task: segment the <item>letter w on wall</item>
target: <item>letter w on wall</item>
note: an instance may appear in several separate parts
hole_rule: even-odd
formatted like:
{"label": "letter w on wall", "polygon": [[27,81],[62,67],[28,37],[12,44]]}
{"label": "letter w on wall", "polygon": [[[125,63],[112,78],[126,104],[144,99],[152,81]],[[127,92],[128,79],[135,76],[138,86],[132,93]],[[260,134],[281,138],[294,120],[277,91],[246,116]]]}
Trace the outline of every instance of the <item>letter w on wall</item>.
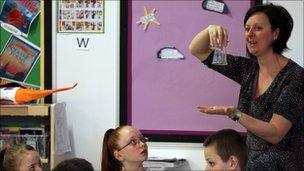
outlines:
{"label": "letter w on wall", "polygon": [[81,49],[86,49],[89,47],[87,47],[89,43],[89,38],[81,38],[77,37],[78,48]]}

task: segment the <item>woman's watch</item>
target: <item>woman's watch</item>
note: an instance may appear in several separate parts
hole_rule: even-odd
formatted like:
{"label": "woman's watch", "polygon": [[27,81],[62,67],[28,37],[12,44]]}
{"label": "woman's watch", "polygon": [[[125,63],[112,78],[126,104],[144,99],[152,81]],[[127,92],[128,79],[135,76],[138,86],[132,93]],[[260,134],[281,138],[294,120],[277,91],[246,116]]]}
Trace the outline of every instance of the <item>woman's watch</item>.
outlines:
{"label": "woman's watch", "polygon": [[242,114],[242,112],[237,109],[236,108],[232,114],[228,115],[228,117],[234,121],[238,121],[240,118]]}

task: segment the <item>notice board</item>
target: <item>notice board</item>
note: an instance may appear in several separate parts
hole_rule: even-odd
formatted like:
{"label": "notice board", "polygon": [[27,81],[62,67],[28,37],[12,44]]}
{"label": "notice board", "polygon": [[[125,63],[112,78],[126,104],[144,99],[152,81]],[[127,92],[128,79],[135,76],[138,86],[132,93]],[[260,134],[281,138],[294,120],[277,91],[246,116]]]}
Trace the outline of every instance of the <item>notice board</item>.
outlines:
{"label": "notice board", "polygon": [[[1,63],[0,70],[1,68],[1,73],[0,77],[2,82],[16,82],[32,88],[42,89],[51,87],[51,12],[51,1],[47,1],[33,0],[29,1],[25,0],[4,0],[0,2],[1,21],[0,34],[1,38],[0,41]],[[14,27],[6,29],[5,25],[13,25]]]}
{"label": "notice board", "polygon": [[[232,105],[237,106],[239,91],[239,85],[205,66],[189,52],[188,47],[193,37],[203,29],[212,24],[222,25],[227,29],[229,36],[229,44],[225,51],[232,54],[246,56],[243,21],[246,11],[258,2],[247,0],[224,0],[229,12],[225,14],[203,9],[201,0],[185,1],[177,1],[168,0],[152,1],[148,0],[142,1],[132,0],[127,2],[122,2],[121,11],[121,30],[120,87],[120,124],[128,124],[138,128],[153,141],[181,141],[185,142],[202,141],[202,137],[224,128],[231,128],[245,134],[246,130],[239,124],[223,116],[212,116],[200,113],[196,108],[199,104],[208,105]],[[171,54],[177,58],[172,59]],[[163,52],[163,56],[159,55]]]}

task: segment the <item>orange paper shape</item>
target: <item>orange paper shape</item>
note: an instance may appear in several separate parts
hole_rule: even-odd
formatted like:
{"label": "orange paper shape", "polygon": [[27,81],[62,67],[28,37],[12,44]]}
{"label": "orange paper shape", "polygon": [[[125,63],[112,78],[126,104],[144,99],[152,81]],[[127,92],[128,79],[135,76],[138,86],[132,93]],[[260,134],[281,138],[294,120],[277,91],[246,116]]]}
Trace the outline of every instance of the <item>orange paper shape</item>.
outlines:
{"label": "orange paper shape", "polygon": [[39,99],[47,96],[53,93],[60,92],[60,91],[64,91],[72,89],[77,86],[77,82],[74,86],[61,88],[49,90],[33,90],[20,87],[16,92],[15,99],[15,103],[18,104],[24,104],[24,103]]}

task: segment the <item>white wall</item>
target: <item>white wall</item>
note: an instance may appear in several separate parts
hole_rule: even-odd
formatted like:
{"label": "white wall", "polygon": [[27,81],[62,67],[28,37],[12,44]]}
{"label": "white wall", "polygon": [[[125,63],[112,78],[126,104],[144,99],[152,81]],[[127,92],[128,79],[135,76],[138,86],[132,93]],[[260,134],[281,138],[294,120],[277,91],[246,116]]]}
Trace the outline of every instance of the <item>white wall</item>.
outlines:
{"label": "white wall", "polygon": [[[54,100],[56,102],[67,102],[67,114],[68,126],[70,130],[73,147],[75,156],[88,159],[93,165],[95,169],[100,169],[100,160],[102,136],[106,129],[118,126],[118,113],[119,75],[118,75],[119,61],[119,1],[105,1],[105,34],[75,34],[57,33],[54,29],[53,62],[53,86],[64,86],[78,83],[78,85],[74,90],[63,93],[58,93]],[[85,38],[89,38],[88,50],[81,50],[77,49],[78,46],[76,37]],[[53,25],[56,26],[54,13]],[[54,7],[57,1],[53,1]]]}
{"label": "white wall", "polygon": [[[54,102],[67,102],[67,116],[69,129],[73,147],[73,152],[69,156],[73,156],[85,158],[91,162],[96,170],[100,170],[101,145],[104,132],[109,128],[118,126],[119,104],[119,1],[109,1],[105,0],[105,34],[69,34],[57,33],[55,27],[53,29],[53,86],[56,87],[70,85],[77,82],[78,86],[74,90],[63,93],[59,93],[53,96]],[[200,170],[204,168],[205,164],[203,156],[203,148],[202,143],[155,143],[149,142],[149,156],[176,157],[188,159],[191,169],[196,170]],[[303,66],[303,1],[277,1],[288,9],[296,19],[294,31],[290,46],[293,50],[289,52],[291,57]],[[77,37],[82,37],[90,39],[87,52],[77,49]],[[53,0],[53,27],[56,26],[55,12],[56,2]]]}
{"label": "white wall", "polygon": [[303,51],[304,47],[303,42],[304,37],[303,34],[303,13],[304,1],[294,0],[290,0],[286,1],[282,0],[264,0],[264,2],[270,2],[268,3],[278,4],[284,7],[289,11],[292,16],[294,20],[294,28],[290,38],[287,45],[291,50],[286,52],[284,55],[292,59],[299,64],[299,65],[304,66],[304,55]]}

